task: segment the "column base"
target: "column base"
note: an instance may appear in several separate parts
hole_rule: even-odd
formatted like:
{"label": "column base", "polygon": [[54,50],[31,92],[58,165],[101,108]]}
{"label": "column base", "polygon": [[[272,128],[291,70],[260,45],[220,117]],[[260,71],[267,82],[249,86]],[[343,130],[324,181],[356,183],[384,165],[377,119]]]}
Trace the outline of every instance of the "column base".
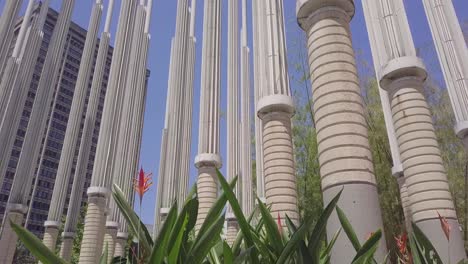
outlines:
{"label": "column base", "polygon": [[66,261],[70,261],[72,256],[73,250],[73,245],[75,234],[76,233],[68,232],[64,232],[62,235],[62,240],[60,252],[60,257]]}
{"label": "column base", "polygon": [[217,178],[216,167],[212,166],[204,166],[198,168],[197,190],[198,194],[199,202],[199,207],[197,219],[195,227],[196,234],[204,222],[207,215],[209,211],[213,205],[216,201],[218,194],[218,182]]}
{"label": "column base", "polygon": [[86,215],[85,220],[82,243],[80,252],[79,263],[98,263],[102,252],[104,237],[104,233],[106,217],[105,214],[106,208],[106,204],[107,200],[105,194],[95,193],[94,192],[91,196],[88,190],[88,207]]}
{"label": "column base", "polygon": [[108,255],[108,263],[111,263],[112,259],[114,255],[116,242],[117,234],[119,225],[117,222],[113,222],[109,221],[110,222],[106,222],[106,228],[104,236],[103,248],[104,250],[107,245]]}
{"label": "column base", "polygon": [[127,245],[128,235],[129,234],[120,232],[116,234],[118,235],[117,236],[115,244],[115,248],[114,257],[125,257],[126,255],[126,247]]}
{"label": "column base", "polygon": [[59,225],[60,223],[53,221],[46,221],[44,225],[45,226],[45,230],[43,240],[44,245],[46,245],[50,250],[55,251],[58,236],[59,232]]}
{"label": "column base", "polygon": [[18,225],[22,225],[24,217],[24,212],[10,211],[5,216],[4,226],[1,234],[0,243],[0,263],[8,264],[13,262],[13,260],[16,249],[18,238],[16,234],[13,230],[10,224],[10,221]]}
{"label": "column base", "polygon": [[[343,192],[337,205],[344,211],[355,231],[359,240],[362,245],[370,234],[382,228],[383,224],[381,215],[377,189],[375,185],[363,183],[350,183],[342,185],[327,188],[323,192],[324,205],[327,205],[339,191],[343,189]],[[352,259],[356,255],[356,251],[350,242],[346,235],[341,234],[337,240],[332,252],[331,263],[349,263],[349,259]],[[327,236],[330,241],[335,233],[342,227],[335,210],[332,214],[327,223]],[[384,235],[381,240],[377,251],[374,258],[380,263],[385,257],[387,250]]]}
{"label": "column base", "polygon": [[232,246],[234,243],[237,237],[237,235],[239,231],[239,225],[236,219],[234,218],[230,218],[226,220],[227,228],[226,233],[226,237],[225,239],[228,245]]}
{"label": "column base", "polygon": [[468,121],[463,121],[465,122],[460,122],[456,124],[455,128],[455,132],[457,135],[462,141],[464,145],[466,153],[468,153]]}
{"label": "column base", "polygon": [[[466,255],[463,242],[463,238],[460,230],[460,226],[457,220],[453,219],[447,219],[451,227],[450,238],[450,243],[447,239],[441,227],[440,219],[436,218],[434,219],[427,220],[416,223],[417,225],[423,232],[431,242],[440,256],[443,263],[457,263],[462,260],[466,259]],[[450,262],[448,256],[449,242],[450,244]]]}

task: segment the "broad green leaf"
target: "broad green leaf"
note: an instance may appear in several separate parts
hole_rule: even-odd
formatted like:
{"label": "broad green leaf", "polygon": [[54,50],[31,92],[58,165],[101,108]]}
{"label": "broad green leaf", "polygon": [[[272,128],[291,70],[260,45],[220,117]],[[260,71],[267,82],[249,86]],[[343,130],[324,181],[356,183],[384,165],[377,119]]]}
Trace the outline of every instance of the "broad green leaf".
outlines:
{"label": "broad green leaf", "polygon": [[234,258],[233,253],[230,247],[226,242],[227,241],[223,241],[223,250],[224,264],[233,264]]}
{"label": "broad green leaf", "polygon": [[133,208],[127,201],[124,194],[118,185],[114,184],[113,189],[112,195],[114,199],[117,206],[119,207],[120,211],[126,220],[131,231],[138,236],[140,243],[143,252],[151,252],[153,244],[153,241],[145,225],[141,221],[140,219],[134,211]]}
{"label": "broad green leaf", "polygon": [[178,210],[177,202],[174,202],[166,218],[157,238],[156,239],[152,252],[149,263],[154,264],[159,264],[163,263],[164,258],[166,255],[168,248],[168,244],[170,237],[171,231],[173,227],[176,220],[177,214],[177,208]]}
{"label": "broad green leaf", "polygon": [[318,263],[320,255],[319,253],[321,240],[325,233],[327,221],[335,208],[338,201],[343,191],[342,189],[330,202],[325,209],[321,215],[314,228],[310,237],[309,236],[308,245],[309,253],[310,253],[315,263]]}
{"label": "broad green leaf", "polygon": [[[242,230],[239,230],[239,231],[234,242],[232,246],[232,249],[233,255],[237,256],[240,252],[240,247],[242,243],[243,237],[244,237],[243,234]],[[251,214],[247,220],[250,226],[253,219],[256,213],[257,209],[257,207],[256,207]]]}
{"label": "broad green leaf", "polygon": [[[240,228],[244,234],[246,247],[249,248],[254,245],[253,241],[253,237],[251,231],[250,226],[245,217],[241,209],[238,201],[235,195],[229,185],[226,181],[222,174],[217,169],[218,180],[231,206],[232,210],[238,221]],[[256,254],[251,254],[253,263],[258,263],[258,259],[256,258]]]}
{"label": "broad green leaf", "polygon": [[234,263],[235,264],[239,264],[248,263],[247,261],[250,257],[251,252],[252,254],[253,248],[248,248],[248,249],[241,251],[239,255],[235,258]]}
{"label": "broad green leaf", "polygon": [[411,234],[409,238],[411,253],[412,251],[413,264],[422,264],[422,262],[419,250],[417,245],[416,244],[416,239],[414,236],[414,234]]}
{"label": "broad green leaf", "polygon": [[274,253],[276,256],[280,256],[282,252],[284,247],[281,235],[279,232],[279,227],[276,222],[273,218],[271,213],[266,207],[261,200],[257,197],[257,200],[262,217],[265,222],[264,223],[267,232],[267,236],[268,240],[267,243],[273,247],[275,249]]}
{"label": "broad green leaf", "polygon": [[351,242],[356,251],[356,252],[360,250],[361,246],[361,245],[353,228],[345,214],[341,208],[337,206],[336,209],[339,220],[347,236]]}
{"label": "broad green leaf", "polygon": [[[353,263],[358,260],[362,261],[365,260],[372,259],[373,256],[378,246],[378,244],[382,236],[382,232],[383,231],[379,230],[378,231],[371,235],[371,236],[363,245],[357,253],[353,260],[352,264]],[[356,262],[359,263],[366,263],[364,262]]]}
{"label": "broad green leaf", "polygon": [[436,250],[430,241],[425,235],[423,232],[416,224],[412,223],[413,231],[414,235],[416,239],[416,243],[422,248],[422,252],[421,252],[426,260],[431,263],[443,263],[441,259]]}
{"label": "broad green leaf", "polygon": [[67,262],[57,256],[34,235],[30,232],[24,228],[10,221],[10,224],[13,230],[24,245],[38,260],[44,264],[66,264]]}
{"label": "broad green leaf", "polygon": [[185,263],[192,263],[194,264],[201,263],[206,256],[207,256],[211,249],[217,242],[220,238],[220,234],[224,226],[225,215],[223,215],[217,219],[215,223],[208,228],[201,236],[199,240],[192,248],[188,255],[188,259],[186,259]]}
{"label": "broad green leaf", "polygon": [[98,263],[103,264],[107,264],[108,260],[108,244],[107,242],[104,248],[104,250],[100,258],[100,262]]}
{"label": "broad green leaf", "polygon": [[[305,240],[303,239],[304,240],[300,241],[299,246],[297,250],[297,258],[296,260],[297,264],[308,263],[313,263],[312,258],[309,253],[306,244]],[[286,216],[286,222],[291,234],[293,234],[297,231],[297,227],[295,225],[287,215]]]}
{"label": "broad green leaf", "polygon": [[[168,243],[171,245],[167,248],[171,251],[169,253],[168,264],[176,264],[178,261],[180,250],[182,243],[183,236],[187,225],[189,216],[188,216],[187,212],[183,213],[178,217],[180,218],[176,220],[183,219],[182,223],[180,226],[176,223],[173,228],[171,236],[175,235],[175,241],[172,243]],[[189,206],[190,202],[186,204]],[[186,208],[185,206],[184,209]]]}
{"label": "broad green leaf", "polygon": [[352,264],[365,264],[374,263],[373,258],[374,255],[378,247],[378,244],[375,244],[370,248],[363,254],[358,257],[357,259],[353,260]]}
{"label": "broad green leaf", "polygon": [[217,264],[221,264],[221,262],[215,248],[213,247],[212,247],[209,253],[210,258],[212,263]]}
{"label": "broad green leaf", "polygon": [[192,198],[192,199],[187,200],[186,204],[185,204],[180,213],[178,216],[171,233],[169,241],[168,248],[170,249],[174,247],[174,244],[179,237],[179,233],[182,233],[181,238],[182,240],[186,225],[188,222],[188,214],[192,204],[194,203],[196,198]]}

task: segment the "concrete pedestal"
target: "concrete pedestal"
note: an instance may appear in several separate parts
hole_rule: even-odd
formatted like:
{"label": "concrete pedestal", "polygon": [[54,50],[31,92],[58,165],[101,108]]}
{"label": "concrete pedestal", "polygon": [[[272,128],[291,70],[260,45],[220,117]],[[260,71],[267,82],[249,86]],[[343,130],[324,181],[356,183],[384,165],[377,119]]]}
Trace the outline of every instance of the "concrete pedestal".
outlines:
{"label": "concrete pedestal", "polygon": [[106,224],[106,228],[104,236],[103,249],[104,250],[107,244],[108,256],[108,263],[112,263],[111,262],[114,256],[116,242],[118,229],[118,223],[116,222],[107,222]]}
{"label": "concrete pedestal", "polygon": [[261,119],[263,124],[263,142],[264,164],[265,192],[266,204],[271,207],[271,212],[275,220],[279,215],[285,227],[286,225],[285,219],[286,214],[297,226],[299,223],[299,216],[297,202],[297,192],[295,171],[294,158],[294,153],[292,141],[291,118],[294,112],[294,108],[291,97],[283,95],[270,95],[262,98],[258,103],[258,115]]}
{"label": "concrete pedestal", "polygon": [[45,230],[43,240],[44,245],[46,245],[50,250],[55,251],[58,236],[59,232],[59,224],[61,223],[46,221],[44,225],[45,225]]}
{"label": "concrete pedestal", "polygon": [[[319,160],[323,194],[325,205],[329,202],[339,190],[344,189],[342,196],[338,204],[344,211],[355,229],[358,238],[363,241],[373,232],[384,228],[380,210],[371,152],[368,137],[368,130],[350,32],[349,24],[354,13],[354,2],[350,0],[297,0],[297,15],[299,23],[306,33],[308,38],[309,62],[312,85],[312,96],[314,104],[314,115],[317,134]],[[357,254],[347,237],[341,235],[332,251],[331,263],[347,263]],[[329,240],[341,226],[335,214],[327,224],[327,235]],[[382,240],[375,257],[377,261],[382,260],[386,254],[385,238]]]}
{"label": "concrete pedestal", "polygon": [[106,216],[105,217],[106,205],[106,196],[90,195],[88,191],[88,206],[86,215],[85,220],[85,224],[79,260],[79,264],[91,264],[98,263],[102,252],[104,236]]}
{"label": "concrete pedestal", "polygon": [[428,236],[445,263],[448,263],[447,252],[447,241],[442,232],[440,223],[437,217],[439,213],[450,221],[452,226],[451,239],[451,262],[455,263],[466,257],[463,246],[463,242],[460,232],[455,209],[450,191],[446,174],[432,121],[432,116],[428,105],[424,97],[421,93],[422,87],[422,82],[419,78],[405,77],[391,83],[389,89],[395,91],[392,97],[392,112],[405,174],[405,182],[407,187],[413,222],[417,223]]}
{"label": "concrete pedestal", "polygon": [[126,233],[119,233],[121,232],[117,233],[117,236],[115,244],[114,257],[126,257],[126,249],[128,237],[128,234]]}
{"label": "concrete pedestal", "polygon": [[198,173],[199,173],[197,182],[199,206],[198,214],[195,229],[198,232],[202,225],[209,211],[213,205],[216,201],[218,196],[218,182],[217,178],[216,167],[212,166],[203,166],[198,168]]}
{"label": "concrete pedestal", "polygon": [[10,221],[18,225],[22,225],[24,213],[22,212],[11,211],[7,213],[5,221],[5,226],[3,227],[3,231],[1,235],[0,242],[0,263],[9,264],[13,262],[14,255],[16,250],[16,246],[18,238],[16,234],[11,227]]}
{"label": "concrete pedestal", "polygon": [[227,224],[226,239],[227,244],[231,246],[232,246],[236,239],[237,235],[239,231],[239,226],[237,221],[235,218],[231,218],[226,220]]}
{"label": "concrete pedestal", "polygon": [[62,236],[62,240],[60,252],[60,257],[66,261],[70,261],[72,256],[73,251],[74,233],[64,233]]}

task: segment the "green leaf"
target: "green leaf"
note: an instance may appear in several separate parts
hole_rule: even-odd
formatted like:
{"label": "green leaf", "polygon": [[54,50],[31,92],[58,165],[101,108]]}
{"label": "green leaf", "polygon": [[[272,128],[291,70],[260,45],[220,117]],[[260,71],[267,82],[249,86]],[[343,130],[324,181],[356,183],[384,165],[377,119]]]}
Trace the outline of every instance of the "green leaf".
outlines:
{"label": "green leaf", "polygon": [[10,224],[13,230],[24,245],[38,260],[44,264],[66,264],[67,262],[57,256],[34,235],[30,232],[24,228],[10,221]]}
{"label": "green leaf", "polygon": [[[180,226],[176,223],[173,228],[171,236],[175,235],[175,239],[173,243],[169,243],[169,247],[170,251],[169,255],[168,262],[170,264],[174,263],[175,264],[178,262],[179,254],[182,243],[182,241],[186,226],[188,222],[188,217],[189,219],[187,212],[183,212],[179,217],[177,221],[178,223],[180,219],[183,219],[181,224]],[[188,206],[192,203],[187,203]],[[184,209],[186,208],[185,206]]]}
{"label": "green leaf", "polygon": [[124,194],[118,185],[114,184],[113,189],[112,195],[114,199],[117,206],[119,207],[120,211],[126,220],[131,231],[138,236],[141,247],[143,252],[151,252],[153,244],[152,238],[145,225],[141,221],[137,214],[134,212],[133,208],[127,201]]}
{"label": "green leaf", "polygon": [[421,252],[426,260],[431,263],[443,263],[441,259],[436,250],[430,241],[425,235],[423,232],[416,224],[412,223],[413,231],[416,240],[416,244],[420,246],[420,248]]}
{"label": "green leaf", "polygon": [[[237,235],[236,239],[233,244],[232,247],[232,249],[233,255],[237,256],[240,252],[240,247],[242,243],[243,238],[244,238],[242,230],[240,230]],[[250,226],[253,219],[256,213],[257,209],[257,206],[252,212],[248,219],[247,220]]]}
{"label": "green leaf", "polygon": [[108,260],[108,244],[107,242],[104,248],[104,250],[100,258],[100,262],[98,263],[103,264],[107,264]]}
{"label": "green leaf", "polygon": [[251,252],[252,254],[253,248],[248,248],[248,249],[241,251],[239,255],[235,258],[234,263],[235,264],[249,263],[246,261],[249,259]]}
{"label": "green leaf", "polygon": [[266,244],[272,245],[275,250],[274,254],[277,256],[280,256],[283,250],[284,245],[283,244],[281,235],[279,232],[279,227],[273,218],[271,213],[266,207],[261,200],[257,197],[257,200],[262,217],[265,222],[264,224],[267,232],[266,231],[268,240]]}
{"label": "green leaf", "polygon": [[168,244],[170,237],[171,231],[173,227],[176,220],[177,214],[177,202],[174,202],[166,218],[157,238],[154,245],[150,259],[149,263],[154,264],[159,264],[163,263],[164,258],[166,255],[168,248]]}
{"label": "green leaf", "polygon": [[212,247],[209,253],[210,258],[212,262],[212,263],[217,264],[221,264],[219,257],[216,251],[215,247]]}
{"label": "green leaf", "polygon": [[[364,244],[357,253],[353,260],[352,264],[353,263],[358,260],[362,261],[367,260],[372,258],[378,246],[378,244],[382,236],[382,232],[383,231],[379,230],[373,234],[372,235]],[[358,263],[367,263],[365,262],[355,262]]]}
{"label": "green leaf", "polygon": [[220,238],[220,234],[224,226],[225,216],[224,214],[217,219],[215,223],[208,228],[193,247],[191,251],[188,253],[188,257],[184,263],[192,263],[194,264],[201,263],[208,254],[211,249],[217,242]]}
{"label": "green leaf", "polygon": [[351,242],[356,251],[356,252],[360,250],[361,246],[361,245],[353,228],[345,214],[343,210],[337,206],[336,209],[339,220],[347,236]]}
{"label": "green leaf", "polygon": [[310,237],[308,241],[309,242],[308,247],[310,253],[315,263],[318,263],[320,255],[319,252],[320,248],[321,240],[326,230],[326,225],[329,218],[335,208],[338,201],[343,191],[343,189],[338,192],[338,193],[330,202],[322,213],[314,228]]}
{"label": "green leaf", "polygon": [[420,253],[417,245],[416,244],[416,239],[414,236],[414,234],[411,234],[409,238],[411,253],[412,251],[413,264],[422,264]]}
{"label": "green leaf", "polygon": [[[231,206],[232,210],[238,221],[240,228],[244,234],[246,247],[248,248],[253,247],[254,243],[253,242],[253,236],[251,231],[250,226],[245,217],[241,209],[238,201],[235,195],[229,185],[226,181],[222,174],[217,170],[218,181],[219,181],[222,188]],[[251,254],[253,263],[258,263],[258,259],[256,258],[256,254]]]}
{"label": "green leaf", "polygon": [[233,253],[231,249],[227,243],[225,242],[227,241],[223,241],[223,250],[224,264],[233,264],[234,258]]}
{"label": "green leaf", "polygon": [[[299,247],[297,248],[297,252],[296,263],[299,264],[308,263],[312,263],[312,259],[309,253],[304,238],[301,242],[300,240]],[[290,234],[295,234],[293,233],[297,232],[297,228],[290,218],[286,215],[286,223],[288,227]]]}
{"label": "green leaf", "polygon": [[321,258],[325,258],[327,256],[331,255],[331,251],[339,236],[342,230],[342,228],[340,228],[335,234],[332,239],[328,244],[325,250],[322,252],[321,257]]}

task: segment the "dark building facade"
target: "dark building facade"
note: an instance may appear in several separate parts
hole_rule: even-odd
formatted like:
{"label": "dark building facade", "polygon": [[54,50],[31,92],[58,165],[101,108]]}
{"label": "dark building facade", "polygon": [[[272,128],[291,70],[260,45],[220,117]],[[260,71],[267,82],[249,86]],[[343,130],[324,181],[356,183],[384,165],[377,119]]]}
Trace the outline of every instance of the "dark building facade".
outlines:
{"label": "dark building facade", "polygon": [[[43,114],[49,114],[48,125],[46,131],[38,131],[38,136],[42,136],[41,158],[37,161],[37,165],[33,187],[30,194],[30,211],[26,220],[27,228],[41,238],[44,230],[43,225],[47,218],[55,180],[71,106],[82,54],[86,36],[86,30],[72,22],[68,33],[67,40],[63,53],[60,73],[55,77],[59,79],[57,87],[49,87],[55,90],[54,100],[51,104],[51,111]],[[35,96],[37,87],[53,30],[58,18],[58,13],[50,8],[43,31],[44,36],[27,99],[24,107],[21,121],[17,131],[16,139],[12,150],[8,168],[3,185],[0,191],[0,217],[3,218],[3,216],[16,169]],[[86,181],[83,191],[83,206],[86,202],[86,190],[89,186],[92,172],[99,130],[112,55],[112,48],[110,48],[108,55],[96,121],[96,127],[93,135],[91,153],[87,168]],[[66,214],[72,182],[62,190],[68,193],[65,210]],[[94,68],[92,69],[89,83],[87,97],[89,97]],[[80,144],[76,144],[74,167],[75,166]],[[99,45],[99,40],[95,49],[94,62],[95,64]],[[21,23],[21,18],[16,25],[15,33],[17,34]],[[88,99],[82,115],[82,123],[85,117]],[[39,7],[35,11],[36,16],[39,11]],[[72,173],[76,170],[73,166]],[[80,128],[83,129],[83,122]],[[82,134],[80,130],[80,140]]]}

